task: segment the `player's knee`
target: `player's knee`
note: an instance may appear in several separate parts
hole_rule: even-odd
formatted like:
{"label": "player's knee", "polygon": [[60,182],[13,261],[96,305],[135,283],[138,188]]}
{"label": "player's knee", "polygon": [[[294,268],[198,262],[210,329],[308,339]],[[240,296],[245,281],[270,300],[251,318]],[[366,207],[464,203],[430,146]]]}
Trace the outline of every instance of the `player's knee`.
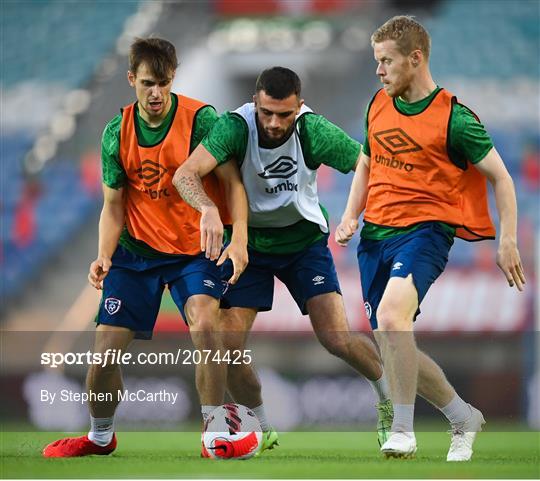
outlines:
{"label": "player's knee", "polygon": [[221,309],[219,319],[219,330],[221,335],[224,348],[233,351],[237,350],[242,352],[245,348],[248,333],[249,333],[252,321],[251,317],[246,317],[245,312],[240,312],[236,309]]}
{"label": "player's knee", "polygon": [[197,298],[198,296],[194,296],[188,300],[185,311],[190,330],[202,332],[210,332],[218,330],[218,318],[219,312],[217,302],[213,302],[205,296],[200,296],[202,298]]}
{"label": "player's knee", "polygon": [[399,311],[390,307],[380,307],[377,311],[377,322],[379,331],[392,331],[396,332],[401,331],[410,331],[412,324],[412,319],[408,319],[407,317],[402,315]]}
{"label": "player's knee", "polygon": [[196,315],[190,318],[189,324],[190,330],[198,332],[210,333],[211,332],[217,331],[215,323],[213,319],[209,316],[204,315],[204,313],[200,313],[199,315]]}
{"label": "player's knee", "polygon": [[133,339],[135,334],[133,330],[123,327],[100,324],[97,328],[94,346],[94,352],[99,352],[106,358],[112,353],[126,350]]}

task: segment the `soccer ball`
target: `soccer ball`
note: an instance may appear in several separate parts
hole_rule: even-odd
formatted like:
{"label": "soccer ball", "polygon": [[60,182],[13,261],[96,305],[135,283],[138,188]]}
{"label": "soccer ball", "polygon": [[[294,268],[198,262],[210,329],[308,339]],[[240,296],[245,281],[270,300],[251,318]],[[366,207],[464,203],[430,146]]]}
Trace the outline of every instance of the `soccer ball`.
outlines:
{"label": "soccer ball", "polygon": [[255,455],[260,449],[262,438],[262,430],[258,419],[252,410],[242,405],[230,403],[218,407],[210,413],[206,422],[203,437],[203,443],[210,457],[214,459],[248,459]]}

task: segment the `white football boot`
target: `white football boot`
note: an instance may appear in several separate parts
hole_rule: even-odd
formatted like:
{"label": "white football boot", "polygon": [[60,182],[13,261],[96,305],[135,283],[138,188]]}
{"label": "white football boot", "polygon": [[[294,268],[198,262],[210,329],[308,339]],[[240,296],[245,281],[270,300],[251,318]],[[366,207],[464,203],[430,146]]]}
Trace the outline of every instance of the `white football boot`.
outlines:
{"label": "white football boot", "polygon": [[384,454],[386,458],[410,458],[414,457],[417,450],[417,445],[414,433],[392,432],[387,441],[381,446],[380,451]]}
{"label": "white football boot", "polygon": [[486,422],[481,412],[477,409],[471,406],[470,405],[472,413],[469,419],[460,423],[455,423],[451,425],[451,442],[447,457],[447,461],[452,462],[457,462],[468,461],[472,458],[473,451],[472,447],[477,433],[482,431],[482,425]]}

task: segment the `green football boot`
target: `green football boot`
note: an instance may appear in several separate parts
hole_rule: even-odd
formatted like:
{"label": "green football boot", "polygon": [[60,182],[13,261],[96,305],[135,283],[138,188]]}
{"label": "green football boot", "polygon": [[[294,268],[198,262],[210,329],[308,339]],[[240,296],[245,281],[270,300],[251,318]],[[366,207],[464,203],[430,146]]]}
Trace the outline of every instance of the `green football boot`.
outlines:
{"label": "green football boot", "polygon": [[385,401],[377,404],[376,405],[378,416],[377,427],[377,431],[379,446],[382,446],[388,439],[391,433],[391,428],[393,420],[393,415],[394,415],[392,402],[389,398]]}
{"label": "green football boot", "polygon": [[261,447],[256,456],[260,455],[264,451],[273,449],[279,445],[278,435],[276,431],[272,428],[267,431],[263,431],[262,436],[262,440]]}

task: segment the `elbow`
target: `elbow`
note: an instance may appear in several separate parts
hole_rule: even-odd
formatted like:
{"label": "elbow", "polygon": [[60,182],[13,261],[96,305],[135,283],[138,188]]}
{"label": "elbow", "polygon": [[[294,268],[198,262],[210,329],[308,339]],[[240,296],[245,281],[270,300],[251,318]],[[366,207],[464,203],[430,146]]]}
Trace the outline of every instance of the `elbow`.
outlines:
{"label": "elbow", "polygon": [[104,203],[102,211],[102,217],[105,217],[113,219],[118,223],[123,225],[124,218],[125,214],[125,207],[123,202],[108,201]]}
{"label": "elbow", "polygon": [[200,173],[192,162],[188,161],[179,166],[176,171],[174,175],[172,180],[173,184],[178,190],[187,178],[197,178],[201,179]]}
{"label": "elbow", "polygon": [[494,189],[500,186],[505,186],[514,189],[514,183],[512,178],[508,171],[504,171],[498,175],[487,179],[492,183]]}
{"label": "elbow", "polygon": [[184,165],[180,165],[182,166],[178,167],[174,174],[172,182],[175,188],[179,191],[180,191],[181,184],[182,182],[182,178],[186,176],[186,169]]}

